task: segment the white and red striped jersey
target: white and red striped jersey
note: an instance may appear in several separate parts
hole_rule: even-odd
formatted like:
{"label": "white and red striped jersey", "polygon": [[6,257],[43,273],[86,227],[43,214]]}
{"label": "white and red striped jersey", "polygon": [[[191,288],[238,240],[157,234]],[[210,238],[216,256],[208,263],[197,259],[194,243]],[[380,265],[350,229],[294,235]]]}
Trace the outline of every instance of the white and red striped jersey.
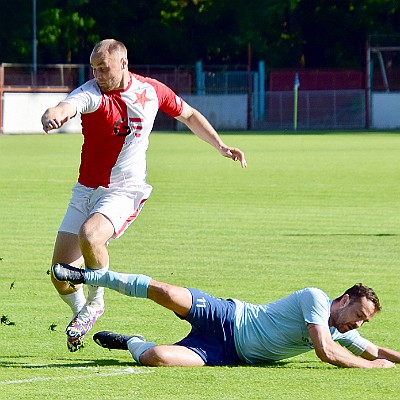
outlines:
{"label": "white and red striped jersey", "polygon": [[129,185],[142,185],[146,180],[146,152],[148,147],[150,135],[158,109],[175,118],[182,113],[182,99],[178,96],[167,86],[156,80],[130,73],[130,81],[126,89],[102,93],[94,78],[70,93],[64,101],[74,105],[81,116],[84,141],[82,146],[81,159],[78,182],[88,187],[95,188],[100,186],[109,187],[123,187]]}

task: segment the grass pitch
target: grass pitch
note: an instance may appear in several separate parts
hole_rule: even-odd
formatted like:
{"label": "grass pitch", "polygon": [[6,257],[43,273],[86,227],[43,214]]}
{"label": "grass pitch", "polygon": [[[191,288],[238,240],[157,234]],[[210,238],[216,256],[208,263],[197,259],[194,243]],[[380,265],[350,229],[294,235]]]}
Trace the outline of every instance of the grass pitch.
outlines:
{"label": "grass pitch", "polygon": [[[235,133],[222,135],[225,143],[245,150],[249,166],[247,170],[221,156],[213,149],[190,134],[152,133],[148,156],[148,180],[155,189],[138,219],[121,238],[110,245],[111,269],[124,272],[140,272],[174,284],[197,287],[220,297],[234,297],[257,303],[272,301],[302,287],[318,286],[333,298],[358,281],[376,289],[383,305],[383,312],[360,329],[363,335],[378,344],[400,350],[398,312],[400,221],[400,135],[383,133],[311,134],[304,135]],[[51,285],[47,274],[56,232],[67,205],[72,187],[76,180],[80,153],[81,135],[0,136],[0,315],[0,398],[5,399],[206,399],[356,399],[397,399],[400,392],[399,370],[370,370],[342,369],[320,362],[313,352],[271,365],[215,368],[152,368],[136,366],[128,352],[104,350],[93,343],[90,333],[84,349],[70,354],[66,348],[64,329],[70,319],[69,313]],[[147,339],[160,344],[174,342],[187,333],[190,327],[169,312],[146,300],[129,298],[107,290],[105,314],[92,329],[144,334]]]}

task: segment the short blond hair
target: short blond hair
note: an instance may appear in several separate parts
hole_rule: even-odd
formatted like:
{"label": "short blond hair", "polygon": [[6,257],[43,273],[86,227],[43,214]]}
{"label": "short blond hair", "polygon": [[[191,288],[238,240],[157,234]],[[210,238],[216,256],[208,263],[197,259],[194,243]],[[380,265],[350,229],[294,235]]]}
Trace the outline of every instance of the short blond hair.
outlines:
{"label": "short blond hair", "polygon": [[92,54],[104,53],[108,53],[110,55],[117,53],[122,57],[127,58],[127,49],[125,45],[121,42],[114,39],[104,39],[96,44],[93,49]]}

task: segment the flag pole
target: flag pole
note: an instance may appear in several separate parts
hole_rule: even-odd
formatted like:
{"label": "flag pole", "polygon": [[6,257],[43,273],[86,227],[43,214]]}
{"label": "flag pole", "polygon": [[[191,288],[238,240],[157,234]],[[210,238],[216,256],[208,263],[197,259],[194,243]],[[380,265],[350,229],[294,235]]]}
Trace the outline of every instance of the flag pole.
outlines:
{"label": "flag pole", "polygon": [[36,0],[32,0],[32,56],[33,78],[33,82],[35,87],[37,84],[37,26],[36,17],[37,11],[37,7]]}
{"label": "flag pole", "polygon": [[300,85],[298,74],[296,71],[294,82],[294,108],[293,123],[293,127],[295,131],[297,130],[298,114],[298,88]]}

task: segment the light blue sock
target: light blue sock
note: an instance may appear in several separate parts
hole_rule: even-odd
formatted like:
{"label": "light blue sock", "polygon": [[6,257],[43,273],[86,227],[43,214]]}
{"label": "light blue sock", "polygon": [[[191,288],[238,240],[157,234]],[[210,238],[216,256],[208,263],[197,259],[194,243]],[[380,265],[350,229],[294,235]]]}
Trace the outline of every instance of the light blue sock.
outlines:
{"label": "light blue sock", "polygon": [[147,350],[151,348],[156,346],[156,344],[151,342],[148,342],[144,341],[137,337],[132,337],[127,343],[128,349],[130,352],[133,358],[137,363],[141,365],[140,358],[141,355]]}
{"label": "light blue sock", "polygon": [[140,274],[124,274],[111,271],[97,270],[85,269],[84,274],[86,284],[106,287],[128,296],[142,298],[147,298],[147,288],[152,278],[148,276]]}

